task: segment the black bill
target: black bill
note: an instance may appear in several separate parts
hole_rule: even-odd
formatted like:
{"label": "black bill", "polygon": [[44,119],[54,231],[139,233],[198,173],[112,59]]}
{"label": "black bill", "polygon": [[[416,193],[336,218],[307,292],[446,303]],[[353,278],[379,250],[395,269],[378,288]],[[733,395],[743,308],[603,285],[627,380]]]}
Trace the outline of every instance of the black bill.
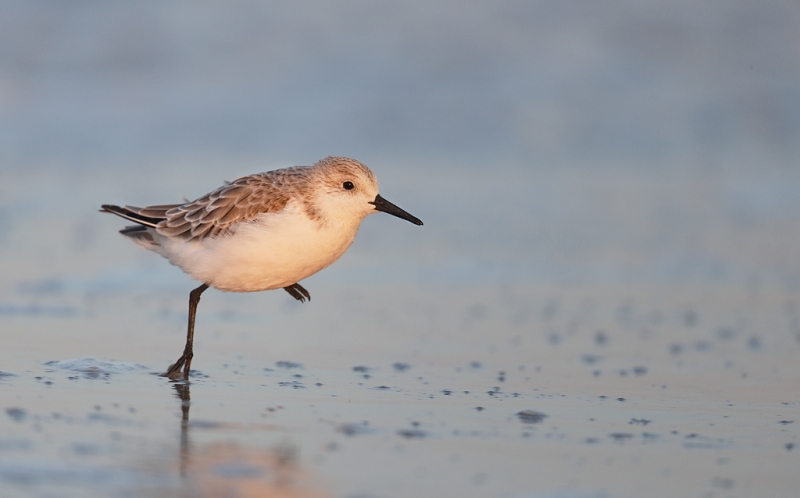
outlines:
{"label": "black bill", "polygon": [[384,199],[378,194],[373,202],[369,203],[374,205],[376,210],[384,212],[406,220],[417,225],[423,225],[422,221],[390,202]]}

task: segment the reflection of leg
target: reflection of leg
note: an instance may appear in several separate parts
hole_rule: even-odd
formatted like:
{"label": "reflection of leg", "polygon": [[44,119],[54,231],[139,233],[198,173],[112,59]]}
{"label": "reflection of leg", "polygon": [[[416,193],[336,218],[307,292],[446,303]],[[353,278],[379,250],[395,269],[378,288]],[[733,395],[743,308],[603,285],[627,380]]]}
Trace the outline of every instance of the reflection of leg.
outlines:
{"label": "reflection of leg", "polygon": [[308,291],[302,286],[298,283],[296,283],[291,285],[284,288],[288,293],[298,301],[305,302],[305,300],[310,300],[310,295]]}
{"label": "reflection of leg", "polygon": [[180,442],[180,472],[182,477],[186,477],[187,467],[188,469],[189,449],[188,427],[189,419],[190,397],[190,389],[188,383],[173,383],[177,395],[181,401],[182,416]]}
{"label": "reflection of leg", "polygon": [[200,299],[200,295],[210,286],[204,283],[190,293],[189,305],[188,324],[187,339],[184,351],[182,355],[167,371],[164,375],[171,378],[178,377],[182,366],[185,380],[189,378],[189,374],[191,362],[193,355],[193,337],[196,311]]}

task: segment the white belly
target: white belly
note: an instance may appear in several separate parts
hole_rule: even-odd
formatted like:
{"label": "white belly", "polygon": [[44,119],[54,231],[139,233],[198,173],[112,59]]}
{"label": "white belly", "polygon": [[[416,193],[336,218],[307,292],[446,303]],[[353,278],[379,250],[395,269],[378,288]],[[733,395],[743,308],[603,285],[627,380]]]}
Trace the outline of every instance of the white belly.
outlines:
{"label": "white belly", "polygon": [[359,224],[349,227],[323,225],[307,217],[304,211],[294,206],[289,206],[279,213],[263,213],[256,221],[240,225],[233,234],[197,241],[170,240],[157,235],[160,253],[195,279],[222,291],[251,292],[280,288],[296,283],[330,265],[344,253],[354,240]]}

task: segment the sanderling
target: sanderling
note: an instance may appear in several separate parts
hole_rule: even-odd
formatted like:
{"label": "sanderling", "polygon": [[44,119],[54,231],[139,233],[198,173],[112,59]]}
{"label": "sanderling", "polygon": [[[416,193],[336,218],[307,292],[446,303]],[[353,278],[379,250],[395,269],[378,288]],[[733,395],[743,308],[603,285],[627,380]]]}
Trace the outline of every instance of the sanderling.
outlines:
{"label": "sanderling", "polygon": [[252,292],[282,288],[302,303],[311,296],[298,282],[330,265],[344,254],[353,241],[361,223],[367,215],[382,211],[422,226],[422,221],[381,197],[378,192],[378,182],[372,171],[358,161],[342,157],[328,157],[311,166],[298,166],[246,176],[224,185],[192,202],[144,207],[103,205],[101,212],[110,212],[138,224],[119,231],[135,243],[164,257],[202,284],[190,292],[187,340],[183,353],[164,375],[173,378],[179,377],[182,366],[184,378],[188,379],[193,353],[193,338],[196,309],[202,293],[210,286],[223,291]]}

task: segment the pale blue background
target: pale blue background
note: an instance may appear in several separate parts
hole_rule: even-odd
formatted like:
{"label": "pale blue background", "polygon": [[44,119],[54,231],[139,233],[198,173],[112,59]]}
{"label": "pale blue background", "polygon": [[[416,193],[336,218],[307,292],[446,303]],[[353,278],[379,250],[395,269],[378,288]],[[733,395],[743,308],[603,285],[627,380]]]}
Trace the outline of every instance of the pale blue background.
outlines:
{"label": "pale blue background", "polygon": [[[384,196],[424,219],[422,230],[388,219],[370,220],[353,249],[360,261],[340,276],[334,266],[328,278],[458,282],[477,280],[538,282],[547,281],[773,280],[796,287],[799,273],[791,230],[800,212],[798,165],[800,150],[800,7],[794,1],[636,1],[372,2],[5,2],[0,20],[0,251],[25,250],[2,264],[6,285],[57,278],[105,279],[105,271],[132,263],[136,250],[107,235],[120,224],[93,212],[101,202],[148,204],[198,197],[222,182],[249,173],[315,161],[327,155],[350,155],[373,167],[382,181]],[[41,249],[57,232],[86,253],[68,268],[51,263],[61,256]],[[187,285],[177,272],[166,274],[176,285]],[[772,247],[766,257],[757,247]]]}

